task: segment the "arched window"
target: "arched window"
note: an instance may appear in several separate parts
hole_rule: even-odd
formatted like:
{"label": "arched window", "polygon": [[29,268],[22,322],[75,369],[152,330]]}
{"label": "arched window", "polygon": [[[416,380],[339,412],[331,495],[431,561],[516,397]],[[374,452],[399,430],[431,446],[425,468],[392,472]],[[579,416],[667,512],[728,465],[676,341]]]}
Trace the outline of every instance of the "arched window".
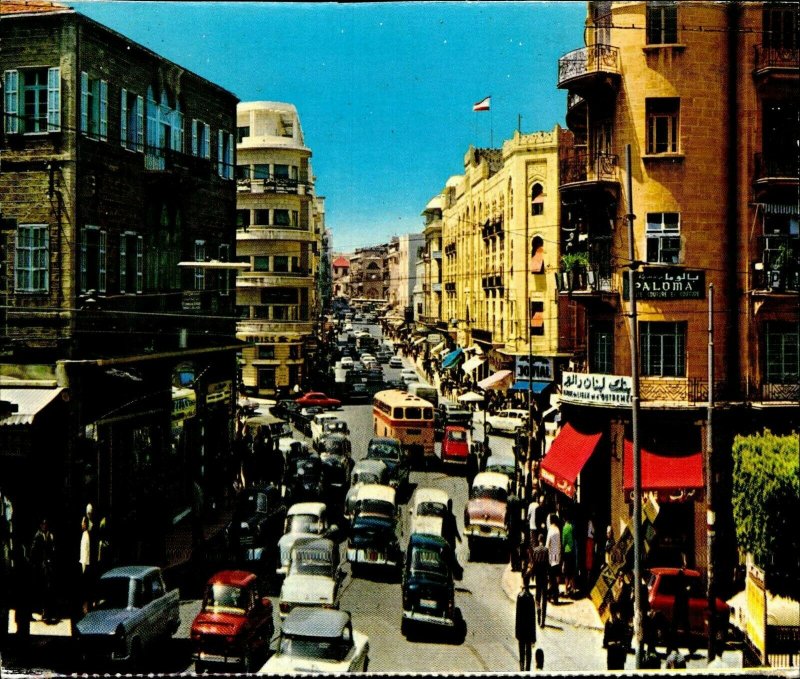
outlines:
{"label": "arched window", "polygon": [[544,201],[543,194],[543,186],[539,183],[535,183],[531,189],[531,215],[534,216],[543,214]]}
{"label": "arched window", "polygon": [[544,273],[544,268],[545,264],[544,259],[544,246],[543,240],[538,234],[531,239],[531,255],[530,272],[534,274],[539,274]]}

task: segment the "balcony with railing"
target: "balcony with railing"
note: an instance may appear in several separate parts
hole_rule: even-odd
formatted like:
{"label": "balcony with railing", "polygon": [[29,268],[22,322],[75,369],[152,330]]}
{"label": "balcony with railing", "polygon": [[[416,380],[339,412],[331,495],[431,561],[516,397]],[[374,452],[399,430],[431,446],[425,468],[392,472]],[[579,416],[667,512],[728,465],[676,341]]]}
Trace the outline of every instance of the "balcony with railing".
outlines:
{"label": "balcony with railing", "polygon": [[608,153],[598,153],[590,154],[586,148],[577,150],[561,159],[560,164],[561,180],[560,189],[574,190],[583,187],[593,190],[600,185],[609,185],[619,188],[619,178],[618,155]]}
{"label": "balcony with railing", "polygon": [[796,45],[784,47],[778,46],[761,45],[755,45],[755,64],[753,75],[760,80],[774,77],[796,79],[800,73],[800,50]]}
{"label": "balcony with railing", "polygon": [[566,119],[567,127],[574,132],[585,131],[587,122],[586,115],[587,107],[586,100],[578,94],[570,91],[567,97],[567,104]]}
{"label": "balcony with railing", "polygon": [[800,173],[800,159],[797,154],[797,148],[792,149],[790,144],[786,144],[787,149],[786,153],[754,153],[754,181],[756,185],[781,186],[797,186]]}
{"label": "balcony with railing", "polygon": [[608,87],[615,88],[620,80],[619,49],[613,46],[600,44],[596,44],[569,52],[560,58],[558,64],[558,77],[557,88],[568,89],[583,96],[595,90]]}
{"label": "balcony with railing", "polygon": [[296,226],[281,224],[251,224],[237,227],[236,238],[237,241],[249,240],[263,240],[294,241],[311,242],[316,240],[317,236],[305,226]]}
{"label": "balcony with railing", "polygon": [[270,175],[259,177],[243,177],[237,178],[237,191],[242,192],[287,194],[306,195],[309,182],[307,174],[305,175],[301,174],[300,178],[292,178],[280,175]]}
{"label": "balcony with railing", "polygon": [[238,288],[283,287],[309,287],[315,285],[313,273],[310,269],[287,272],[261,272],[255,273],[247,272],[239,274],[236,279],[236,284]]}
{"label": "balcony with railing", "polygon": [[582,297],[617,297],[619,293],[614,284],[614,280],[612,276],[613,269],[610,259],[597,260],[583,256],[574,260],[569,259],[570,255],[563,255],[561,269],[556,275],[556,283],[559,294]]}
{"label": "balcony with railing", "polygon": [[754,294],[796,293],[800,292],[800,237],[776,234],[758,237],[758,246],[761,257],[760,261],[755,262],[753,266],[752,289]]}

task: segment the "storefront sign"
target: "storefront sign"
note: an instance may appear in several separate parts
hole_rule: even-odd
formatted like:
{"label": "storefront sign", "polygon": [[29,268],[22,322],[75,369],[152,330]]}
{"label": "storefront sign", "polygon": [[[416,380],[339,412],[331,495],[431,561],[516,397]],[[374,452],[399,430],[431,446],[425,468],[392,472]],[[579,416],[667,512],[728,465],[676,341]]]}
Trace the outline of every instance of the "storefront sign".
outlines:
{"label": "storefront sign", "polygon": [[[634,273],[636,292],[637,299],[695,299],[700,300],[705,299],[705,272],[701,270],[689,270],[669,268],[650,267]],[[629,297],[628,284],[628,276],[623,278],[623,297],[626,301]]]}
{"label": "storefront sign", "polygon": [[759,656],[762,662],[766,661],[767,600],[765,586],[764,571],[759,568],[752,563],[752,558],[748,554],[745,592],[746,596],[745,630],[747,639],[750,645]]}
{"label": "storefront sign", "polygon": [[622,376],[602,374],[591,374],[564,372],[562,376],[562,385],[561,398],[562,402],[585,404],[613,406],[629,406],[631,402],[631,378],[627,376]]}
{"label": "storefront sign", "polygon": [[206,403],[215,403],[224,401],[231,398],[232,390],[232,381],[221,381],[223,382],[209,383],[206,398]]}
{"label": "storefront sign", "polygon": [[535,356],[530,357],[532,360],[529,365],[529,356],[516,356],[515,380],[553,381],[554,367],[554,360],[550,358]]}

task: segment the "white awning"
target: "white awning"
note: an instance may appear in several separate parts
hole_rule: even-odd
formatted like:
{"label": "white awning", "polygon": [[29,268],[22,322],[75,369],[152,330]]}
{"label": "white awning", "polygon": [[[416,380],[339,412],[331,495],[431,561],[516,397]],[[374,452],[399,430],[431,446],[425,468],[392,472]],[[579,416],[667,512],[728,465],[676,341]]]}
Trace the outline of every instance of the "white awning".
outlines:
{"label": "white awning", "polygon": [[470,374],[473,372],[483,363],[484,359],[482,356],[474,356],[469,359],[462,365],[462,369],[466,374]]}
{"label": "white awning", "polygon": [[425,341],[425,337],[421,337],[419,338],[418,338],[413,341],[413,345],[418,345]]}
{"label": "white awning", "polygon": [[444,350],[446,345],[444,341],[442,341],[431,349],[430,353],[433,355],[437,355],[439,354]]}
{"label": "white awning", "polygon": [[17,410],[0,420],[0,426],[25,425],[32,424],[36,416],[59,395],[63,392],[64,387],[9,387],[4,384],[0,389],[0,396],[2,400],[7,401],[17,406]]}

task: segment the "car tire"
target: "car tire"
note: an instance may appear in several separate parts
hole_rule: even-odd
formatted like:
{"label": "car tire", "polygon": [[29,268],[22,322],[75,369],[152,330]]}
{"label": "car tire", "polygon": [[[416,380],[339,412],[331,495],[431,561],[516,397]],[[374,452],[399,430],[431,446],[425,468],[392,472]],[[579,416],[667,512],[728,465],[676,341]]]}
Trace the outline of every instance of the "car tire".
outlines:
{"label": "car tire", "polygon": [[131,643],[131,647],[129,659],[129,666],[132,674],[136,674],[142,672],[142,666],[143,658],[141,642],[138,638],[134,638]]}
{"label": "car tire", "polygon": [[401,620],[401,624],[400,629],[402,635],[407,638],[409,634],[409,622],[407,618],[403,617]]}

